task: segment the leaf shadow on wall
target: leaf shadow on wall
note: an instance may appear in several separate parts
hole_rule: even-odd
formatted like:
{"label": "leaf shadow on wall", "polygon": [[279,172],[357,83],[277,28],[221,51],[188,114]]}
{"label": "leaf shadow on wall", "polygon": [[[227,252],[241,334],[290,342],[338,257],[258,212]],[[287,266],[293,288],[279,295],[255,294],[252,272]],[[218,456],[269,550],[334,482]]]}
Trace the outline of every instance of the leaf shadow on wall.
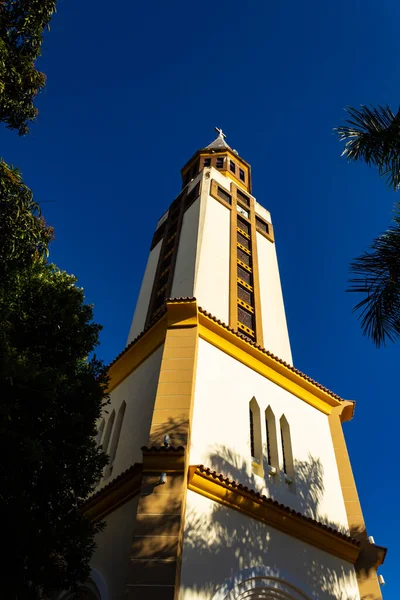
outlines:
{"label": "leaf shadow on wall", "polygon": [[[193,592],[189,597],[212,597],[224,580],[231,579],[244,569],[268,566],[278,573],[283,568],[294,573],[297,579],[305,580],[309,588],[313,590],[313,597],[328,600],[354,600],[345,590],[346,584],[353,577],[351,565],[286,535],[258,521],[216,502],[211,502],[204,498],[200,509],[189,508],[185,525],[185,547],[183,558],[184,588]],[[309,461],[296,461],[296,509],[304,515],[320,521],[318,508],[324,493],[322,462],[309,455]],[[254,474],[249,475],[247,462],[227,448],[219,446],[210,456],[207,467],[251,489],[258,490],[259,485]],[[325,519],[323,523],[339,531],[338,525]],[[284,545],[281,541],[286,538],[289,543]]]}

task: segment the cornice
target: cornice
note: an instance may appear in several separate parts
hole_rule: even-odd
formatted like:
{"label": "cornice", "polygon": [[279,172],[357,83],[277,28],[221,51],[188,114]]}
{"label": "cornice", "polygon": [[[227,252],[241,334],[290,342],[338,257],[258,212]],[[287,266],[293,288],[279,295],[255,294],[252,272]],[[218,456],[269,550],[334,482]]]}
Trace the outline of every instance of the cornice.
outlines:
{"label": "cornice", "polygon": [[92,521],[96,521],[100,520],[138,494],[140,490],[142,475],[142,463],[136,463],[111,481],[97,492],[87,499],[81,507],[81,511]]}
{"label": "cornice", "polygon": [[316,547],[353,564],[357,562],[360,550],[360,542],[314,519],[305,516],[279,503],[219,474],[201,465],[202,466],[190,466],[189,471],[188,488],[212,500],[248,516],[300,540]]}
{"label": "cornice", "polygon": [[[150,326],[122,351],[109,367],[110,382],[109,387],[110,392],[141,364],[149,356],[164,343],[165,337],[168,329],[179,327],[197,327],[200,337],[232,357],[316,408],[325,414],[330,414],[334,408],[341,406],[343,402],[342,398],[264,348],[255,343],[248,340],[239,331],[234,330],[202,308],[197,306],[195,298],[173,298],[166,301],[166,309],[157,321]],[[343,411],[342,420],[347,420],[352,417],[353,411],[351,405]]]}

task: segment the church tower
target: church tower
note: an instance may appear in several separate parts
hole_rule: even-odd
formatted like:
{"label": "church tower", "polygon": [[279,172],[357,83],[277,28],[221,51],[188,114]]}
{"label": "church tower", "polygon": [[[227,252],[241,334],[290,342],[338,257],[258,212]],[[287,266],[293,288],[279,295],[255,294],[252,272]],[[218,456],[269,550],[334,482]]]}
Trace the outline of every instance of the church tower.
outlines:
{"label": "church tower", "polygon": [[368,537],[341,425],[353,417],[354,403],[341,398],[293,367],[276,253],[274,229],[269,211],[256,201],[252,188],[250,165],[226,143],[224,134],[219,130],[215,141],[195,153],[182,169],[182,189],[157,223],[126,347],[109,366],[111,402],[99,425],[97,441],[111,458],[96,492],[84,507],[89,519],[106,521],[106,528],[98,535],[91,580],[85,588],[87,597],[99,600],[145,599],[152,600],[380,600],[382,596],[377,569],[384,561],[386,550]]}

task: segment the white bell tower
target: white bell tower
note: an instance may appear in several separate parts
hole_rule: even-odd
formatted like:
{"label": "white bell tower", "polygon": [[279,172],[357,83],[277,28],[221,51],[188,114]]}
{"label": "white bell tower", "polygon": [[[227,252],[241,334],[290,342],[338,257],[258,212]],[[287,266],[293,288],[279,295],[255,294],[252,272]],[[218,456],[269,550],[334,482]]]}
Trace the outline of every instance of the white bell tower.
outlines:
{"label": "white bell tower", "polygon": [[293,367],[275,246],[275,236],[270,213],[253,196],[250,165],[228,146],[220,129],[214,142],[196,152],[182,169],[182,189],[157,224],[126,348],[109,366],[111,402],[99,426],[98,441],[111,457],[95,495],[86,504],[86,514],[92,519],[105,519],[107,528],[97,538],[98,546],[92,562],[107,592],[97,594],[108,599],[219,600],[378,600],[382,599],[377,573],[387,551],[368,538],[341,424],[353,418],[354,402],[344,400]]}

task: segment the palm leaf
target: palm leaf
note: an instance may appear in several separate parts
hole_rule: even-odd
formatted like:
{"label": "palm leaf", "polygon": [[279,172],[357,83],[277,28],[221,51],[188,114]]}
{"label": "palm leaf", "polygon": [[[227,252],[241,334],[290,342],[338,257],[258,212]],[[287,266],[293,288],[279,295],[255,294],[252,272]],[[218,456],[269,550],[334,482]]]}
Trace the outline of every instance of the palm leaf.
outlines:
{"label": "palm leaf", "polygon": [[350,281],[350,286],[348,291],[366,294],[365,298],[354,307],[354,311],[358,312],[363,334],[372,339],[377,347],[385,345],[388,340],[393,342],[400,337],[400,204],[397,204],[395,209],[394,224],[384,233],[374,240],[371,246],[371,251],[365,253],[351,263],[351,270],[355,275]]}
{"label": "palm leaf", "polygon": [[345,121],[346,124],[334,129],[340,140],[345,142],[345,147],[342,154],[350,161],[364,161],[366,164],[376,166],[380,175],[386,177],[388,185],[396,190],[400,187],[400,109],[395,115],[389,106],[368,107],[361,104],[360,110],[349,106],[346,110],[350,118]]}

